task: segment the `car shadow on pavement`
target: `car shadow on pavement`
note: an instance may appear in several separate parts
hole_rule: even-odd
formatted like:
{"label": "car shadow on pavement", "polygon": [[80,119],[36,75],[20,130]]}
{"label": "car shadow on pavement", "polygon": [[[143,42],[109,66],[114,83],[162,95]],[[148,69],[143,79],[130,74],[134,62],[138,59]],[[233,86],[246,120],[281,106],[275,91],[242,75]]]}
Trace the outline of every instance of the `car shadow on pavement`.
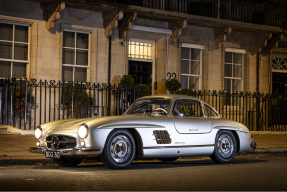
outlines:
{"label": "car shadow on pavement", "polygon": [[110,169],[106,167],[101,163],[97,162],[84,162],[79,165],[75,167],[61,167],[55,164],[52,164],[42,165],[34,167],[36,169],[55,169],[59,170],[80,171],[97,171],[95,170],[104,171],[112,171],[133,170],[140,170],[155,169],[176,168],[185,167],[216,166],[227,166],[233,164],[247,164],[260,163],[267,162],[267,160],[259,159],[257,159],[253,157],[252,159],[242,158],[233,160],[231,163],[227,164],[218,164],[209,159],[199,160],[178,160],[174,162],[164,163],[160,161],[152,160],[148,161],[138,160],[133,162],[128,168],[115,170],[116,169]]}

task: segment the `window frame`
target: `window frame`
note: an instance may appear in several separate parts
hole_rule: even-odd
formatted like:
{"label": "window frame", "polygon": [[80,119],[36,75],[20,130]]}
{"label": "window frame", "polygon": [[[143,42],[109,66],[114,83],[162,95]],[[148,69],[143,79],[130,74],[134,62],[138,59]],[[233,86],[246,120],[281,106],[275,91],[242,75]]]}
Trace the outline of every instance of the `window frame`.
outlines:
{"label": "window frame", "polygon": [[[287,68],[286,66],[286,69],[284,69],[284,65],[287,66],[287,60],[287,55],[277,53],[273,53],[272,55],[271,64],[272,72],[283,73],[287,73]],[[284,64],[280,63],[283,61],[284,61]],[[274,65],[275,63],[275,67]]]}
{"label": "window frame", "polygon": [[[205,103],[203,105],[204,113],[205,117],[210,117],[208,118],[212,117],[210,118],[216,117],[220,117],[220,115],[214,108],[209,105]],[[206,107],[210,109],[210,110],[214,112],[215,115],[216,113],[216,116],[207,116],[207,114],[205,108]]]}
{"label": "window frame", "polygon": [[[223,85],[224,91],[228,91],[226,90],[225,89],[225,79],[231,79],[231,81],[234,80],[239,80],[241,81],[241,85],[240,89],[242,90],[237,90],[233,89],[232,82],[231,85],[231,91],[243,91],[244,85],[244,61],[246,52],[247,51],[243,49],[231,48],[225,48],[224,56],[224,60],[223,64],[224,64],[223,70],[224,68],[223,77]],[[232,63],[227,63],[225,58],[226,52],[233,53],[241,54],[241,62],[242,60],[241,67],[241,78],[237,77],[233,77],[233,71],[234,65],[239,65],[238,63],[234,63],[233,60],[234,54],[232,54]],[[232,69],[231,74],[232,72],[232,77],[229,77],[225,76],[225,65],[228,64],[232,64]]]}
{"label": "window frame", "polygon": [[[88,71],[85,72],[87,73],[85,82],[81,82],[84,83],[88,82],[89,77],[88,72],[89,74],[90,64],[90,60],[91,42],[91,32],[81,31],[65,29],[63,29],[62,32],[62,51],[61,56],[62,54],[61,63],[62,64],[61,71],[61,80],[64,81],[64,80],[63,73],[63,67],[72,67],[73,69],[72,81],[75,82],[75,68],[84,68]],[[88,49],[79,48],[75,47],[77,46],[77,35],[78,33],[87,34],[89,39],[88,40]],[[81,65],[77,65],[77,58],[76,53],[77,55],[77,50],[84,51],[88,51],[88,64],[87,66]],[[74,33],[75,35],[75,42],[74,47],[64,47],[64,33],[67,32]],[[72,50],[76,50],[74,52],[74,63],[72,64],[65,64],[63,63],[64,57],[64,49]],[[69,82],[67,81],[65,81],[65,82]]]}
{"label": "window frame", "polygon": [[[8,78],[13,78],[13,67],[14,63],[22,63],[26,64],[25,69],[26,67],[25,73],[25,77],[22,78],[26,78],[27,76],[27,64],[31,63],[30,62],[30,26],[31,26],[30,24],[26,24],[10,22],[0,21],[0,23],[11,25],[13,26],[12,37],[12,41],[6,40],[0,40],[0,42],[8,43],[12,43],[12,53],[11,59],[0,58],[0,61],[10,62],[11,73],[10,71],[10,77]],[[15,41],[15,28],[16,24],[18,26],[22,26],[27,27],[28,36],[27,37],[27,43],[25,42],[21,42]],[[15,57],[15,44],[27,45],[27,60],[22,60],[14,59]],[[0,79],[6,78],[4,77],[0,77]],[[15,78],[18,79],[20,78]]]}
{"label": "window frame", "polygon": [[[188,117],[188,118],[192,117],[197,118],[202,118],[206,117],[205,112],[203,107],[203,103],[201,101],[193,99],[176,99],[173,104],[172,109],[170,112],[171,115],[177,117],[180,115],[178,114],[179,115],[174,115],[174,113],[176,105],[177,102],[188,101],[196,103],[199,103],[201,109],[202,115],[203,116],[187,116],[183,114],[182,118],[183,117],[184,118]],[[181,112],[180,114],[182,114]]]}
{"label": "window frame", "polygon": [[[201,90],[202,88],[202,55],[204,48],[205,50],[205,45],[195,44],[186,43],[182,43],[180,49],[180,65],[179,69],[180,73],[180,82],[181,80],[181,76],[185,76],[189,78],[190,77],[197,77],[199,78],[198,87],[199,89],[197,90]],[[188,61],[190,66],[192,61],[199,61],[200,68],[199,71],[199,75],[195,74],[189,74],[181,73],[181,62],[183,61]],[[183,59],[181,58],[181,54],[182,48],[189,48],[191,52],[191,49],[198,49],[200,51],[199,56],[199,60],[197,60],[191,59],[191,54],[189,54],[189,59]],[[188,79],[188,89],[190,89],[189,81]]]}

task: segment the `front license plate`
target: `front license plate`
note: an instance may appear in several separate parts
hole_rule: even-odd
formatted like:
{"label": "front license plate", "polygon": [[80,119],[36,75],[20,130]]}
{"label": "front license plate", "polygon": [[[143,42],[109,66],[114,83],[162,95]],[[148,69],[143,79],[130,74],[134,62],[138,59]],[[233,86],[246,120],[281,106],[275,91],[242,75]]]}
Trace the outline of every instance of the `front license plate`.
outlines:
{"label": "front license plate", "polygon": [[58,151],[46,151],[45,154],[47,158],[51,158],[58,159],[60,158],[60,152]]}

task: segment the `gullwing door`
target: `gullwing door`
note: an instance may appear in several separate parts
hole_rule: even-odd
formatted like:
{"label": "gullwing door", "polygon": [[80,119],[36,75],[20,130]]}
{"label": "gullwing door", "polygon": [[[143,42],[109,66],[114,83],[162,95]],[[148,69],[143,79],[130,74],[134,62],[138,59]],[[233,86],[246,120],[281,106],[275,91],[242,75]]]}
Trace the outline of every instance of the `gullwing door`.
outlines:
{"label": "gullwing door", "polygon": [[175,115],[174,120],[176,130],[180,133],[207,133],[211,132],[211,121],[203,115],[202,106],[200,102],[195,100],[177,100],[175,103],[173,111],[173,115]]}

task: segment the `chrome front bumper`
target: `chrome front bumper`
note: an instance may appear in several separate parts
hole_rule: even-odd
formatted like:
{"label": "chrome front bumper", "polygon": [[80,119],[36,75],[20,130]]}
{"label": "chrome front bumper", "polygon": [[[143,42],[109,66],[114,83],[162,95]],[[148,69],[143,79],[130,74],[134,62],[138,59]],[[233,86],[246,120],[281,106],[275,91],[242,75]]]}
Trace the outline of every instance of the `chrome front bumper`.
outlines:
{"label": "chrome front bumper", "polygon": [[[103,151],[98,149],[80,148],[74,148],[72,149],[64,149],[58,150],[61,154],[59,155],[64,156],[93,156],[97,156],[101,154],[102,152]],[[47,149],[39,147],[31,147],[30,150],[31,153],[37,153],[44,154]],[[49,151],[51,151],[50,149]]]}

